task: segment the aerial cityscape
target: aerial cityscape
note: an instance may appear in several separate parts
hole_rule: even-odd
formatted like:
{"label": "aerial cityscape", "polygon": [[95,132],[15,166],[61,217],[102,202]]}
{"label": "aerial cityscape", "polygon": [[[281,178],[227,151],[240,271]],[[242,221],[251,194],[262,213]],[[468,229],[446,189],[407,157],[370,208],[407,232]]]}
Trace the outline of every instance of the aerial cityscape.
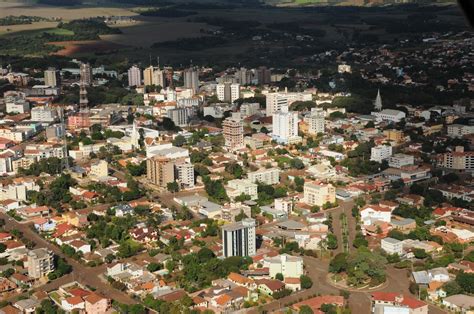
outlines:
{"label": "aerial cityscape", "polygon": [[411,314],[474,313],[474,32],[459,6],[449,0],[0,0],[0,314],[111,313],[136,314],[159,313]]}

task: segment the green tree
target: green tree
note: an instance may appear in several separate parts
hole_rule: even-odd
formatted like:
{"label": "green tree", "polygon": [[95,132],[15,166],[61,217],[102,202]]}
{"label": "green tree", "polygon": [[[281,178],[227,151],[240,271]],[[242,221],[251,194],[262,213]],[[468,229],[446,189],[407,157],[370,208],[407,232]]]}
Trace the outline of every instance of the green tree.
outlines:
{"label": "green tree", "polygon": [[301,287],[304,289],[310,289],[312,287],[313,283],[310,277],[305,275],[301,275],[300,278]]}
{"label": "green tree", "polygon": [[326,244],[328,249],[333,250],[337,249],[338,245],[337,237],[334,234],[330,233],[327,236],[326,240]]}
{"label": "green tree", "polygon": [[308,305],[305,305],[301,306],[299,310],[299,314],[312,314],[314,313],[312,309]]}
{"label": "green tree", "polygon": [[172,143],[175,146],[180,147],[184,145],[185,143],[186,145],[186,139],[181,135],[177,135],[174,139]]}
{"label": "green tree", "polygon": [[275,275],[275,279],[278,280],[283,281],[284,279],[284,277],[282,273],[278,273]]}

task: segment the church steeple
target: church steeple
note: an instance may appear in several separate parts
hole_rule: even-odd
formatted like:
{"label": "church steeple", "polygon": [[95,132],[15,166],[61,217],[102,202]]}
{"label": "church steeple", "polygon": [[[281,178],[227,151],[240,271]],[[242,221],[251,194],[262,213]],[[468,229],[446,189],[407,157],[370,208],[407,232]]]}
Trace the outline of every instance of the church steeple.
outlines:
{"label": "church steeple", "polygon": [[382,100],[380,92],[380,89],[378,89],[378,92],[376,98],[374,102],[374,109],[377,111],[381,111],[382,109]]}

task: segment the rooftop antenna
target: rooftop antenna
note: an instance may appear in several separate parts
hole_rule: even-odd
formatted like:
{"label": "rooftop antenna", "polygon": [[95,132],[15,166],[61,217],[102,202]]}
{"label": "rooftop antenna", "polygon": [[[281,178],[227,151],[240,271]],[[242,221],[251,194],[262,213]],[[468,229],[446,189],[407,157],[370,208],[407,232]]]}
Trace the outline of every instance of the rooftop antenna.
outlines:
{"label": "rooftop antenna", "polygon": [[152,65],[152,57],[150,53],[149,55],[149,63],[151,67]]}
{"label": "rooftop antenna", "polygon": [[157,57],[157,65],[159,69],[160,67],[160,59],[158,55]]}

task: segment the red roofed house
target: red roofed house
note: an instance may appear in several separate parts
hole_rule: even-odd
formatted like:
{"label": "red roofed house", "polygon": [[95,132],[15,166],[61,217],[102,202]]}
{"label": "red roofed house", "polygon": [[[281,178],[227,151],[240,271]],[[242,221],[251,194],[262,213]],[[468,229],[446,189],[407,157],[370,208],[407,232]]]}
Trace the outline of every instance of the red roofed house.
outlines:
{"label": "red roofed house", "polygon": [[22,208],[17,210],[17,213],[23,218],[28,220],[29,219],[41,217],[49,217],[50,210],[49,207],[45,206],[40,206],[38,207],[28,207]]}
{"label": "red roofed house", "polygon": [[345,305],[345,301],[343,296],[322,295],[324,296],[319,296],[300,302],[293,304],[293,308],[299,311],[302,306],[306,306],[310,307],[313,311],[314,313],[318,313],[320,309],[323,304],[331,304],[335,305],[339,307],[343,307]]}
{"label": "red roofed house", "polygon": [[258,289],[259,291],[268,295],[273,295],[273,293],[283,290],[285,288],[285,284],[282,282],[278,280],[266,279],[259,279],[261,280],[256,280],[257,286],[258,284]]}
{"label": "red roofed house", "polygon": [[372,309],[380,308],[381,312],[385,306],[390,306],[393,312],[393,307],[399,307],[401,312],[405,309],[409,309],[409,314],[428,314],[428,305],[424,302],[414,298],[408,295],[403,295],[398,293],[382,292],[372,292]]}
{"label": "red roofed house", "polygon": [[71,297],[70,297],[63,299],[61,303],[61,307],[66,311],[70,312],[74,310],[81,310],[85,309],[85,303],[83,299],[79,296],[73,296]]}
{"label": "red roofed house", "polygon": [[110,300],[95,293],[92,293],[85,297],[84,296],[85,304],[85,309],[87,314],[104,314],[108,312],[110,308]]}

